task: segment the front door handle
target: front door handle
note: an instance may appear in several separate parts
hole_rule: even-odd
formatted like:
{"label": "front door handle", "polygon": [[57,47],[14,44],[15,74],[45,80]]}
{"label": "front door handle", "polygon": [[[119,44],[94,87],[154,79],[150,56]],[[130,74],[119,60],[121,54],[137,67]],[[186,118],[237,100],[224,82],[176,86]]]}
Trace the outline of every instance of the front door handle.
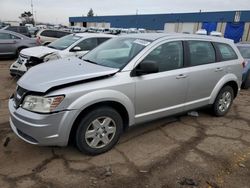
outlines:
{"label": "front door handle", "polygon": [[187,75],[181,74],[177,76],[176,75],[176,79],[182,79],[187,77]]}
{"label": "front door handle", "polygon": [[223,71],[223,68],[221,67],[219,67],[215,69],[215,72]]}

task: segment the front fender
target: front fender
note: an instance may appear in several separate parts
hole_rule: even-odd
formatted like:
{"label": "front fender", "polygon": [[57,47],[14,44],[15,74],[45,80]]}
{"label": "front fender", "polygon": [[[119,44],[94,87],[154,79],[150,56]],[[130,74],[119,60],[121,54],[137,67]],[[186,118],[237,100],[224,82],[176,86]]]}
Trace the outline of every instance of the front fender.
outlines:
{"label": "front fender", "polygon": [[242,83],[239,83],[239,79],[235,76],[237,75],[232,74],[228,74],[226,75],[220,79],[221,80],[217,83],[210,96],[210,99],[209,104],[213,104],[218,94],[222,88],[225,84],[231,81],[235,81],[233,82],[237,83],[239,89],[240,88],[240,84]]}
{"label": "front fender", "polygon": [[122,93],[118,91],[110,90],[97,90],[99,91],[94,91],[86,94],[78,98],[72,103],[70,105],[68,108],[69,110],[76,109],[78,110],[78,112],[77,116],[85,109],[90,106],[101,102],[111,101],[113,102],[117,102],[123,105],[127,111],[128,112],[129,120],[129,125],[133,125],[134,124],[134,120],[135,112],[134,106],[132,102],[129,97]]}

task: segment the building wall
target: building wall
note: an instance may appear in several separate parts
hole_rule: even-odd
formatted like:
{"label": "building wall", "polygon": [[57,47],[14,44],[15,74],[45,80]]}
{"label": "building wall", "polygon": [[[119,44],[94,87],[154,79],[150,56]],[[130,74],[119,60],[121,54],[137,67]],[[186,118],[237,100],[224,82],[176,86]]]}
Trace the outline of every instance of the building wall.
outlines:
{"label": "building wall", "polygon": [[[112,16],[106,16],[84,17],[70,17],[69,19],[70,23],[76,24],[86,22],[88,27],[102,27],[106,28],[110,27],[123,28],[143,28],[149,30],[164,30],[169,33],[176,32],[185,32],[194,33],[198,30],[202,28],[202,24],[205,22],[212,22],[217,23],[217,28],[216,30],[224,34],[226,29],[227,23],[233,23],[235,20],[236,11],[225,11],[223,12],[208,12],[186,13],[170,14],[134,15]],[[242,38],[243,41],[247,40],[250,41],[249,31],[250,29],[250,11],[240,11],[240,22],[245,23],[244,30]]]}

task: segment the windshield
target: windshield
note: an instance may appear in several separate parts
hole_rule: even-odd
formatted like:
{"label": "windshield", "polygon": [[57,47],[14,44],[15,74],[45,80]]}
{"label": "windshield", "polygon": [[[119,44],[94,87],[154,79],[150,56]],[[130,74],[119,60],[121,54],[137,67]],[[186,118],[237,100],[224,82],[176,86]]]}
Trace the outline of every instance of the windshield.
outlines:
{"label": "windshield", "polygon": [[240,52],[244,59],[250,59],[250,46],[246,47],[248,46],[238,46],[238,48]]}
{"label": "windshield", "polygon": [[72,35],[68,35],[66,36],[61,38],[49,44],[48,47],[59,50],[63,50],[67,48],[80,39],[82,38],[80,36]]}
{"label": "windshield", "polygon": [[107,41],[85,55],[82,59],[89,62],[98,64],[99,65],[105,66],[113,68],[117,68],[121,69],[122,68],[129,63],[129,61],[133,58],[143,49],[149,44],[150,44],[150,41],[139,39],[133,38],[117,37],[119,38],[114,38]]}

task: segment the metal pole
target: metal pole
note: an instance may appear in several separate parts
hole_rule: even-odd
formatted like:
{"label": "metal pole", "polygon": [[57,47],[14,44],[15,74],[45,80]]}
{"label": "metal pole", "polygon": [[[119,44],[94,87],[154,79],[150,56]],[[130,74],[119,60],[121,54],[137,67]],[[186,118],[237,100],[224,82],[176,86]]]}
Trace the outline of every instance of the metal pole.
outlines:
{"label": "metal pole", "polygon": [[35,21],[33,7],[33,0],[31,0],[31,6],[32,16],[34,23],[35,26]]}

